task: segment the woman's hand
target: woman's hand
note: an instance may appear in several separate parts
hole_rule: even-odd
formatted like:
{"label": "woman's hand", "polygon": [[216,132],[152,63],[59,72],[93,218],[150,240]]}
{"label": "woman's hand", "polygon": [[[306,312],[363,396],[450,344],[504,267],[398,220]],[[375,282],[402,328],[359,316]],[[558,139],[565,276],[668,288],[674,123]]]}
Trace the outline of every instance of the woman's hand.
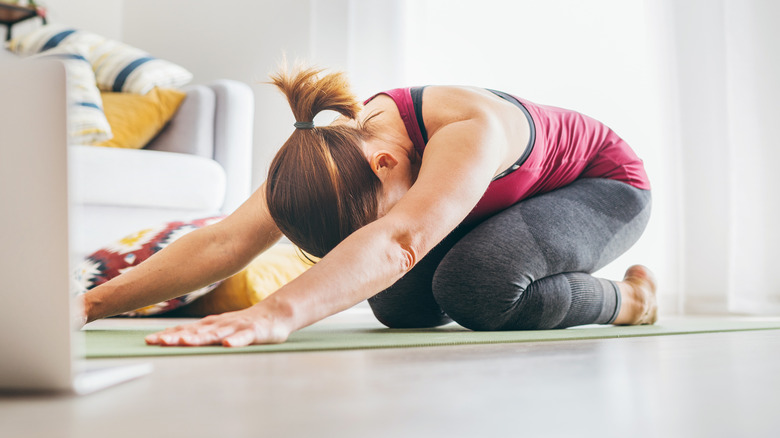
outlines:
{"label": "woman's hand", "polygon": [[150,345],[171,346],[189,346],[222,345],[228,347],[239,347],[254,344],[269,344],[286,342],[290,330],[279,324],[274,324],[272,319],[256,305],[243,310],[216,315],[209,316],[195,323],[169,328],[163,331],[150,335],[145,338],[146,343]]}

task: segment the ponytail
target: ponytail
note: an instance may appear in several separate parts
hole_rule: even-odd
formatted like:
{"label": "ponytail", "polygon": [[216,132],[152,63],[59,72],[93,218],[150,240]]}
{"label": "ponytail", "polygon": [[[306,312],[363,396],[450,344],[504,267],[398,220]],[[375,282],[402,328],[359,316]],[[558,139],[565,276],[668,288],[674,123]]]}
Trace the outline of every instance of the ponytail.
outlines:
{"label": "ponytail", "polygon": [[340,72],[330,73],[319,79],[319,75],[325,70],[311,67],[307,68],[298,66],[290,73],[286,66],[270,76],[271,83],[278,87],[285,95],[291,107],[296,122],[311,122],[318,113],[325,110],[333,110],[351,119],[355,119],[362,106],[350,90],[348,82],[344,74]]}
{"label": "ponytail", "polygon": [[285,67],[270,76],[271,83],[280,89],[287,98],[296,121],[295,130],[272,160],[266,185],[266,199],[271,216],[284,235],[305,252],[316,257],[322,257],[355,230],[376,219],[378,210],[378,201],[382,190],[381,183],[371,169],[363,152],[363,143],[371,134],[365,122],[354,127],[340,124],[313,128],[313,119],[320,111],[333,110],[351,119],[356,119],[362,106],[350,89],[344,73],[331,73],[320,77],[323,69],[298,67],[290,73]]}

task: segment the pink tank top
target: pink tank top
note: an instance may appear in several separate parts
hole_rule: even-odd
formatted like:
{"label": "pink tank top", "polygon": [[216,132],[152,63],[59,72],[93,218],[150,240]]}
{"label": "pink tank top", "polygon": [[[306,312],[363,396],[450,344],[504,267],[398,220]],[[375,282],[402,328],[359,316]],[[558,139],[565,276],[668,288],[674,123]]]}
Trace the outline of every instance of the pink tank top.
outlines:
{"label": "pink tank top", "polygon": [[[650,190],[650,185],[642,161],[627,144],[608,127],[594,119],[574,111],[537,104],[499,92],[493,92],[501,97],[516,100],[515,104],[522,107],[530,118],[533,140],[525,154],[525,159],[516,169],[503,173],[491,182],[483,196],[464,221],[469,222],[483,219],[529,197],[548,192],[567,185],[580,178],[602,178],[621,181],[639,189]],[[417,89],[418,99],[412,100],[412,88],[400,88],[377,93],[387,95],[393,99],[400,113],[410,139],[423,159],[427,136],[421,113],[421,89]],[[375,95],[364,102],[369,102]]]}

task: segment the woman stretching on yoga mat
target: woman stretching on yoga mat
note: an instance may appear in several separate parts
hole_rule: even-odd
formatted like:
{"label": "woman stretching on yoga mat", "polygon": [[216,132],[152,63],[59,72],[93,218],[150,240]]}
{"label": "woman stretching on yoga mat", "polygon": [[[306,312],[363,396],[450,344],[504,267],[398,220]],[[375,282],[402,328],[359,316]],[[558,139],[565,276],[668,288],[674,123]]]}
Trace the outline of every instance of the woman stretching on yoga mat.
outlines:
{"label": "woman stretching on yoga mat", "polygon": [[[498,91],[469,87],[439,86],[392,90],[377,94],[363,105],[354,99],[342,74],[323,75],[313,68],[273,74],[272,81],[286,95],[296,119],[295,130],[272,161],[266,182],[241,208],[219,223],[188,234],[134,269],[84,294],[85,313],[90,321],[175,297],[235,274],[283,235],[307,253],[322,259],[312,268],[258,304],[244,310],[207,317],[193,324],[176,327],[147,337],[149,344],[245,346],[253,343],[283,343],[292,332],[367,299],[378,320],[390,327],[434,327],[453,321],[473,330],[513,330],[562,328],[585,324],[652,324],[656,318],[655,284],[651,273],[643,266],[631,266],[622,281],[611,281],[590,276],[632,246],[644,230],[650,214],[650,188],[643,164],[626,143],[602,123],[576,112],[535,104]],[[322,110],[334,110],[343,115],[328,126],[315,127],[311,120]]]}

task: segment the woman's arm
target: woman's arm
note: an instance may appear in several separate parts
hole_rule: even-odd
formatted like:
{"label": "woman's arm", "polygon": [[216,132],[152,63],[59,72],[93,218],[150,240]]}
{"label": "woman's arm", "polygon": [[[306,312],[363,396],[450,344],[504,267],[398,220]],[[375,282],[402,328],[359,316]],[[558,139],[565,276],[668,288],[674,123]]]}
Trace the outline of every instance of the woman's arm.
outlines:
{"label": "woman's arm", "polygon": [[82,296],[83,309],[87,322],[157,303],[203,287],[234,274],[245,266],[257,255],[275,243],[282,236],[270,216],[265,202],[264,185],[232,214],[216,224],[196,230],[182,237],[131,270],[89,291]]}
{"label": "woman's arm", "polygon": [[207,318],[189,326],[178,327],[147,337],[147,343],[167,345],[202,345],[220,343],[227,346],[241,346],[256,343],[284,342],[291,332],[350,307],[387,288],[400,278],[463,220],[479,200],[502,161],[502,136],[496,135],[495,122],[488,115],[452,123],[440,129],[429,141],[417,181],[401,200],[383,217],[354,232],[306,272],[263,301],[250,308]]}

